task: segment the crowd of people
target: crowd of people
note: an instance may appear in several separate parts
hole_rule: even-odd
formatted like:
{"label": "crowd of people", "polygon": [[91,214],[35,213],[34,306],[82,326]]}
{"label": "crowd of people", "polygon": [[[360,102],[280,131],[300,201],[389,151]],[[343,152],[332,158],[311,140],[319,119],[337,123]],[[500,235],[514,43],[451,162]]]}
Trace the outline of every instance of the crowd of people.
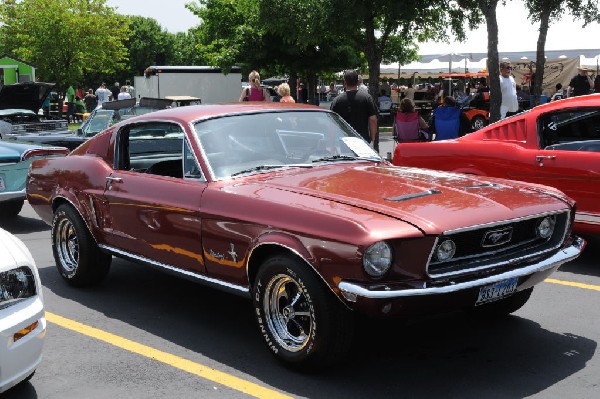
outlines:
{"label": "crowd of people", "polygon": [[[81,122],[83,114],[90,113],[95,109],[104,103],[109,101],[120,100],[135,98],[135,90],[128,79],[125,84],[121,86],[118,81],[109,89],[103,81],[96,90],[90,88],[85,92],[80,88],[75,89],[71,84],[67,89],[65,95],[65,101],[67,108],[66,115],[69,123]],[[45,114],[49,112],[50,104],[49,99],[43,106]]]}
{"label": "crowd of people", "polygon": [[[487,78],[483,77],[469,81],[447,81],[448,88],[443,86],[445,82],[416,85],[410,83],[406,86],[390,85],[386,79],[379,83],[378,98],[373,99],[357,70],[344,71],[344,82],[342,91],[333,81],[327,86],[319,87],[315,94],[330,101],[330,109],[337,113],[345,120],[369,143],[378,151],[378,116],[381,104],[391,102],[392,93],[396,93],[398,105],[393,124],[393,134],[396,141],[420,141],[443,140],[460,137],[473,131],[472,124],[456,100],[464,96],[469,96],[472,107],[489,109],[490,91]],[[529,92],[517,84],[512,73],[513,69],[510,62],[502,61],[500,65],[501,118],[510,117],[521,110],[525,101],[529,104]],[[295,102],[288,83],[282,83],[276,87],[278,94],[277,98],[271,99],[260,81],[260,76],[257,71],[252,71],[249,76],[250,86],[242,90],[239,101],[268,101]],[[551,101],[567,97],[600,92],[600,75],[594,81],[586,68],[581,67],[577,76],[573,77],[566,89],[560,83],[556,85],[556,93],[552,96]],[[425,121],[415,105],[415,94],[419,91],[425,91],[433,94],[434,105],[429,120]],[[300,102],[305,102],[305,86],[300,83],[297,88],[296,96]]]}

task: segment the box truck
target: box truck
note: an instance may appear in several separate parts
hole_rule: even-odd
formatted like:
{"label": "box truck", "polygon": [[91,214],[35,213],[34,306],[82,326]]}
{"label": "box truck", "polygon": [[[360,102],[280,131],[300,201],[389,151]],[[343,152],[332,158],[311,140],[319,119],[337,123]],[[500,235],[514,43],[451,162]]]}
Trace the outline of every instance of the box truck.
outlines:
{"label": "box truck", "polygon": [[241,92],[241,69],[233,66],[226,74],[222,68],[206,66],[150,66],[144,72],[144,76],[138,76],[134,77],[135,96],[138,100],[143,97],[162,98],[169,96],[189,96],[199,98],[203,104],[225,102],[237,102]]}

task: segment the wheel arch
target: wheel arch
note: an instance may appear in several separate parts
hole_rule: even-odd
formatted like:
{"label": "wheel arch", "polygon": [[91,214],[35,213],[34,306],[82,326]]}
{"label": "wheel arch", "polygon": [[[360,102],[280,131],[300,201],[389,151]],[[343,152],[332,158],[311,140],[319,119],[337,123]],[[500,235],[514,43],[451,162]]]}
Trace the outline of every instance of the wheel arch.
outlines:
{"label": "wheel arch", "polygon": [[94,230],[91,228],[89,220],[83,216],[83,212],[81,208],[81,203],[75,199],[69,198],[65,196],[56,196],[52,201],[52,209],[53,215],[61,205],[68,205],[72,207],[77,213],[83,222],[87,229],[90,235],[94,240],[97,244],[98,242],[94,234]]}
{"label": "wheel arch", "polygon": [[260,267],[266,259],[273,256],[282,255],[289,255],[299,260],[306,265],[309,270],[320,280],[324,287],[342,303],[347,307],[347,304],[335,291],[318,270],[313,257],[300,241],[295,238],[279,235],[270,235],[257,242],[250,252],[246,266],[250,290],[251,290],[254,284]]}

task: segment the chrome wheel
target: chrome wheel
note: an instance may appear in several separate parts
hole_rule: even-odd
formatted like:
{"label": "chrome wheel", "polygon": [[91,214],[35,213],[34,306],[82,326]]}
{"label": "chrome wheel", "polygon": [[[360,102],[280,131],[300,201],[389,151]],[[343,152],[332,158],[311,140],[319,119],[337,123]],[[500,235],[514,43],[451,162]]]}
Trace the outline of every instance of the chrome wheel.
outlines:
{"label": "chrome wheel", "polygon": [[473,120],[472,124],[473,130],[478,130],[486,126],[486,121],[483,117],[479,116],[477,116],[473,118]]}
{"label": "chrome wheel", "polygon": [[56,252],[62,266],[66,272],[71,273],[77,269],[79,258],[79,244],[74,225],[66,218],[59,221],[58,225],[56,226],[55,243]]}
{"label": "chrome wheel", "polygon": [[298,282],[288,275],[282,274],[277,274],[270,279],[266,287],[263,301],[263,309],[266,319],[266,323],[273,337],[281,347],[291,352],[298,352],[305,348],[315,327],[311,306]]}

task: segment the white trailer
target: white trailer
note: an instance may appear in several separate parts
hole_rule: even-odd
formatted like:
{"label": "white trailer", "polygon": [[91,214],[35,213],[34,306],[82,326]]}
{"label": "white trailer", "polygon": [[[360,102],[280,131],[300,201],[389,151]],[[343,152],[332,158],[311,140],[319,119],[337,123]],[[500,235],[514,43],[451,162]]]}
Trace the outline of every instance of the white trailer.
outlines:
{"label": "white trailer", "polygon": [[162,98],[169,96],[190,96],[200,98],[203,104],[225,102],[237,102],[241,92],[241,69],[237,67],[232,67],[226,75],[222,68],[206,66],[150,66],[144,72],[144,76],[136,76],[134,79],[135,95],[138,100],[143,97]]}

